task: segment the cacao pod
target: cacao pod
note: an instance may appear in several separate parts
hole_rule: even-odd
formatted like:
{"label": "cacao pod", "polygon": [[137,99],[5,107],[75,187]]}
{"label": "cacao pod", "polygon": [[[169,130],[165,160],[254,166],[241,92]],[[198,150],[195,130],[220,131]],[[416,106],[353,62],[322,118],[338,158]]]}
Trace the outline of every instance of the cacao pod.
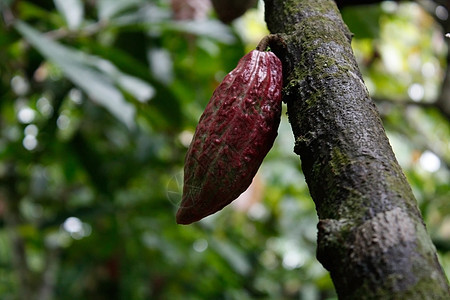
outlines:
{"label": "cacao pod", "polygon": [[235,19],[243,15],[248,9],[257,5],[257,0],[212,0],[212,3],[215,10],[219,19],[224,23],[229,24]]}
{"label": "cacao pod", "polygon": [[235,69],[228,74],[214,92],[205,110],[200,119],[185,159],[183,195],[176,217],[177,224],[190,224],[218,211],[233,201],[243,192],[247,189],[266,155],[271,148],[276,137],[281,114],[282,67],[281,61],[271,52],[253,50],[242,58]]}

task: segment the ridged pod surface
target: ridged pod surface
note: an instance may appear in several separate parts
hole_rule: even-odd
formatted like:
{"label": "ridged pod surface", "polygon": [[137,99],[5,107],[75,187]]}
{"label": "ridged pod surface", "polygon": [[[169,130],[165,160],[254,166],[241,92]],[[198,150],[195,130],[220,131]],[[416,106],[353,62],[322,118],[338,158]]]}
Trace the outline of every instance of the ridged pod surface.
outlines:
{"label": "ridged pod surface", "polygon": [[177,224],[190,224],[218,211],[233,201],[243,192],[247,189],[267,153],[271,148],[276,137],[281,115],[282,70],[281,61],[271,52],[253,50],[242,58],[235,69],[228,74],[214,92],[205,110],[200,119],[185,159],[183,195],[176,217]]}

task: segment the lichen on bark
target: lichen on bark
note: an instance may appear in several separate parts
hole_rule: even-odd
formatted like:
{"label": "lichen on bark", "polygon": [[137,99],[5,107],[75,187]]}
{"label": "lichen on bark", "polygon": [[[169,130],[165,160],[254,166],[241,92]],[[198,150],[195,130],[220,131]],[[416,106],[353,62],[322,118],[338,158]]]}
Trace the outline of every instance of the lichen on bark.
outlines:
{"label": "lichen on bark", "polygon": [[351,34],[342,19],[334,1],[326,0],[313,1],[277,0],[266,0],[266,21],[270,31],[282,38],[284,47],[273,50],[283,62],[284,92],[283,101],[287,103],[289,120],[296,140],[294,151],[301,157],[303,171],[319,216],[317,256],[320,262],[329,270],[339,296],[343,299],[401,299],[447,299],[449,295],[448,282],[437,259],[435,249],[427,232],[410,187],[395,157],[385,133],[380,117],[364,83],[351,48]]}

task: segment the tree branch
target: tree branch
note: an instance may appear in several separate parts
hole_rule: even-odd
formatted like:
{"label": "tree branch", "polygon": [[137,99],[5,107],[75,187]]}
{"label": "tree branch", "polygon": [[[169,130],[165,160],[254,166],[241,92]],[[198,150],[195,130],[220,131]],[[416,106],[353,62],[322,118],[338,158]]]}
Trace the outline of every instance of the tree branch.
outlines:
{"label": "tree branch", "polygon": [[329,270],[339,296],[346,299],[379,299],[383,298],[444,299],[449,295],[449,287],[443,271],[437,260],[435,249],[427,233],[414,197],[390,146],[376,108],[368,94],[351,48],[351,34],[344,23],[334,2],[329,0],[310,0],[298,1],[266,0],[266,21],[271,32],[280,34],[287,46],[283,51],[274,51],[283,62],[285,83],[283,100],[287,103],[289,119],[296,139],[295,151],[301,157],[304,174],[320,220],[318,226],[318,259]]}
{"label": "tree branch", "polygon": [[373,101],[377,103],[388,103],[393,105],[406,107],[407,106],[413,106],[425,108],[437,108],[435,103],[433,102],[417,102],[410,100],[396,100],[385,98],[377,98],[373,97]]}

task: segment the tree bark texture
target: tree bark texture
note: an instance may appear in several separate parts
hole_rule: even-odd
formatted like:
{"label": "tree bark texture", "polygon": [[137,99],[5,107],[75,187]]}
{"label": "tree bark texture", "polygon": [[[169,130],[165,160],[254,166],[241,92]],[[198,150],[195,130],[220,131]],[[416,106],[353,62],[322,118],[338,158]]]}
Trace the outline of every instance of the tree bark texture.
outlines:
{"label": "tree bark texture", "polygon": [[410,187],[393,153],[377,110],[368,93],[351,49],[351,33],[343,22],[335,2],[330,0],[265,0],[266,20],[269,30],[281,38],[270,46],[283,62],[284,87],[283,98],[288,107],[288,114],[296,142],[294,151],[300,156],[305,177],[319,217],[317,258],[330,273],[340,299],[450,299],[448,282],[437,258],[435,248],[427,232]]}

